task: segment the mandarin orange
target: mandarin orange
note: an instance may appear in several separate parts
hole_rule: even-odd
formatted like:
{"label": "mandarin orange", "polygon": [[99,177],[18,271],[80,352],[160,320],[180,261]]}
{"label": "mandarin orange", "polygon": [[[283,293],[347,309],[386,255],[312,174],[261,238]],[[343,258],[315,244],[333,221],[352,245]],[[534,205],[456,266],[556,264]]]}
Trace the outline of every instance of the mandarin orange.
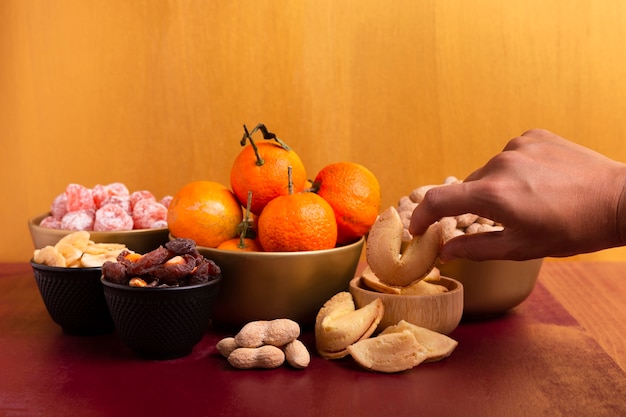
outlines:
{"label": "mandarin orange", "polygon": [[258,237],[262,246],[265,251],[304,251],[329,249],[334,247],[337,239],[337,226],[332,208],[323,198],[313,192],[300,192],[277,197],[269,202],[258,218]]}
{"label": "mandarin orange", "polygon": [[325,199],[333,207],[338,227],[338,234],[337,245],[343,245],[356,241],[367,233],[375,221],[379,213],[382,199],[380,185],[375,175],[363,165],[352,162],[343,161],[326,165],[317,175],[313,182],[312,190]]}
{"label": "mandarin orange", "polygon": [[178,238],[188,238],[194,240],[198,246],[217,247],[220,243],[238,236],[238,227],[243,217],[242,207],[230,189],[216,182],[200,180],[189,183],[182,187],[174,196],[170,204],[167,215],[168,227],[172,235]]}
{"label": "mandarin orange", "polygon": [[226,250],[240,251],[247,252],[262,252],[263,250],[262,246],[256,239],[246,238],[242,238],[233,238],[223,242],[217,246],[217,249]]}
{"label": "mandarin orange", "polygon": [[253,228],[251,217],[250,208],[252,197],[252,192],[248,192],[246,209],[243,221],[238,225],[239,237],[237,238],[230,239],[217,246],[217,249],[250,252],[259,252],[264,250],[256,237],[257,233]]}
{"label": "mandarin orange", "polygon": [[264,133],[264,137],[272,138],[277,140],[255,143],[250,136],[262,125],[258,125],[250,134],[244,125],[245,132],[241,142],[244,147],[235,159],[231,168],[230,179],[232,190],[243,206],[249,191],[254,192],[251,207],[251,213],[259,215],[268,202],[279,196],[288,194],[288,182],[287,171],[288,167],[292,166],[292,181],[295,192],[299,192],[305,188],[307,177],[305,168],[298,154],[266,130],[261,129]]}

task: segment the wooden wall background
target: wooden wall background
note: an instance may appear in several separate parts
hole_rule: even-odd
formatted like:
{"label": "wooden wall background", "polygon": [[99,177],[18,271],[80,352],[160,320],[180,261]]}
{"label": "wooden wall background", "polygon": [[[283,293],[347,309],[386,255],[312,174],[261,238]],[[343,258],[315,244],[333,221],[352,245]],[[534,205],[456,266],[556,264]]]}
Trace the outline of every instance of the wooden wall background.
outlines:
{"label": "wooden wall background", "polygon": [[[466,176],[504,146],[507,140],[532,127],[544,127],[619,160],[626,161],[626,2],[619,0],[258,0],[0,0],[0,186],[2,230],[0,261],[25,261],[33,252],[26,225],[27,218],[47,210],[51,200],[72,181],[88,186],[122,180],[132,189],[149,189],[159,196],[174,193],[184,184],[194,179],[210,179],[227,184],[231,161],[238,152],[242,126],[263,122],[298,151],[312,176],[324,165],[341,159],[365,164],[379,177],[386,207],[418,185],[442,181],[447,175]],[[583,259],[624,259],[624,248],[579,257]]]}

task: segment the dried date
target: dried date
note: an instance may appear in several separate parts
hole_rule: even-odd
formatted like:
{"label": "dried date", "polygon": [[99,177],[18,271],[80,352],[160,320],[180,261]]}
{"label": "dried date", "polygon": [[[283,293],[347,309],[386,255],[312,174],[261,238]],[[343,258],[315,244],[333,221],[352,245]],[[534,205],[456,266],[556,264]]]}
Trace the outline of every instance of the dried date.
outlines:
{"label": "dried date", "polygon": [[194,256],[194,257],[198,257],[199,253],[197,250],[196,244],[193,240],[184,238],[180,238],[169,241],[165,246],[165,247],[176,255],[181,255],[190,254]]}
{"label": "dried date", "polygon": [[151,275],[158,279],[160,283],[168,285],[178,285],[180,280],[191,274],[196,267],[196,259],[188,254],[181,256],[177,255],[158,267],[151,270]]}
{"label": "dried date", "polygon": [[[175,239],[160,247],[143,255],[139,255],[128,251],[121,252],[116,262],[108,262],[103,265],[103,277],[109,281],[121,284],[129,284],[129,282],[142,282],[149,287],[176,286],[196,285],[216,278],[221,272],[220,267],[211,260],[205,258],[198,252],[194,241],[187,239]],[[140,280],[132,280],[137,277]]]}
{"label": "dried date", "polygon": [[158,269],[161,265],[171,258],[171,254],[168,250],[161,246],[160,247],[143,255],[135,261],[128,264],[128,271],[130,275],[138,276],[151,275],[154,269]]}
{"label": "dried date", "polygon": [[128,284],[129,280],[126,267],[122,263],[116,262],[106,261],[102,266],[102,271],[103,275],[108,281],[119,284]]}

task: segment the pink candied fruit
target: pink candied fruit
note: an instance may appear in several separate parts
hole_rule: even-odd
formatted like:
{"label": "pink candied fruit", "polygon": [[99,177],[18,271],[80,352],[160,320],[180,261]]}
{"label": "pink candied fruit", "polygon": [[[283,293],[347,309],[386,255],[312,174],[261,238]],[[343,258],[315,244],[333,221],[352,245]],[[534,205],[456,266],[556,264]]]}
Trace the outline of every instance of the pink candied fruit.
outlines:
{"label": "pink candied fruit", "polygon": [[167,228],[168,226],[167,220],[165,219],[163,220],[158,220],[151,224],[150,228],[152,229],[157,228]]}
{"label": "pink candied fruit", "polygon": [[84,230],[90,231],[93,230],[94,224],[94,215],[95,211],[92,209],[81,210],[71,211],[65,214],[61,220],[61,229],[77,231]]}
{"label": "pink candied fruit", "polygon": [[109,190],[110,194],[110,195],[123,196],[129,196],[130,194],[129,190],[126,185],[120,182],[115,182],[107,185],[107,189]]}
{"label": "pink candied fruit", "polygon": [[82,185],[73,183],[66,186],[65,194],[67,199],[66,206],[68,212],[71,212],[81,210],[96,209],[96,205],[94,201],[91,189],[87,188]]}
{"label": "pink candied fruit", "polygon": [[116,231],[133,230],[133,219],[125,209],[115,204],[105,204],[95,212],[94,231]]}
{"label": "pink candied fruit", "polygon": [[137,203],[138,202],[145,199],[156,201],[156,197],[150,191],[144,190],[140,190],[142,191],[136,191],[132,192],[130,196],[131,206],[134,208]]}
{"label": "pink candied fruit", "polygon": [[129,191],[125,184],[120,182],[117,182],[106,185],[98,184],[94,186],[92,190],[93,198],[97,208],[101,207],[109,201],[113,196],[128,197],[129,195]]}
{"label": "pink candied fruit", "polygon": [[164,221],[166,222],[168,208],[155,200],[147,199],[143,199],[136,202],[134,206],[132,215],[135,229],[143,229],[154,228],[153,224],[157,222]]}
{"label": "pink candied fruit", "polygon": [[164,197],[158,201],[168,209],[173,198],[173,196],[169,195],[165,196]]}
{"label": "pink candied fruit", "polygon": [[39,224],[39,226],[52,229],[61,229],[61,219],[55,217],[51,215],[50,215],[41,220]]}
{"label": "pink candied fruit", "polygon": [[67,212],[67,197],[65,193],[62,193],[55,197],[51,205],[50,210],[51,216],[60,221]]}
{"label": "pink candied fruit", "polygon": [[109,193],[107,187],[104,185],[98,184],[93,187],[92,192],[92,196],[97,208],[101,207],[104,201],[106,201],[109,197]]}
{"label": "pink candied fruit", "polygon": [[112,204],[120,206],[122,208],[130,215],[132,214],[132,208],[129,195],[123,196],[114,195],[109,197],[102,205],[103,206],[107,204]]}

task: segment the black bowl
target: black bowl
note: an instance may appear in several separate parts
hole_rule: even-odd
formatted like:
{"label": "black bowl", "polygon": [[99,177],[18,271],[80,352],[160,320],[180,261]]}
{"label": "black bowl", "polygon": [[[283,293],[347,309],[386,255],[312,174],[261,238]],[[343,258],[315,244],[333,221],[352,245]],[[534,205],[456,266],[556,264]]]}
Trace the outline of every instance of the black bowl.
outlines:
{"label": "black bowl", "polygon": [[202,338],[210,322],[212,308],[219,290],[221,275],[205,283],[191,286],[146,288],[117,284],[108,281],[103,277],[101,281],[104,288],[104,294],[118,332],[123,341],[139,356],[148,359],[173,359],[188,355]]}
{"label": "black bowl", "polygon": [[40,264],[30,260],[36,282],[47,310],[52,320],[60,326],[65,333],[76,335],[93,335],[109,333],[114,330],[114,324],[105,299],[100,279],[102,272],[102,268],[77,268],[55,267]]}

